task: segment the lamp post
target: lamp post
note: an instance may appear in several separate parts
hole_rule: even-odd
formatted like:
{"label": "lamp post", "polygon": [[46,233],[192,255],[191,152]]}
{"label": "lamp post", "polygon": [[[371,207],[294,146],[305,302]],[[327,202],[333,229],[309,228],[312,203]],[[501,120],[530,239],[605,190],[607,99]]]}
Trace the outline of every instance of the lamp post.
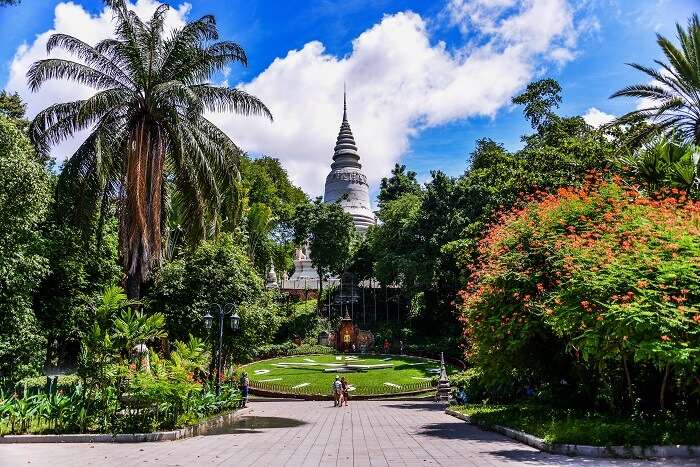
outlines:
{"label": "lamp post", "polygon": [[[224,317],[230,315],[230,327],[233,332],[238,331],[240,324],[240,318],[234,309],[235,305],[231,303],[226,304],[223,306],[215,303],[213,305],[213,309],[216,315],[218,308],[219,320],[219,334],[216,370],[216,395],[219,396],[221,391],[221,375],[222,351],[223,339]],[[208,311],[204,317],[203,317],[205,325],[208,330],[211,330],[214,318]]]}

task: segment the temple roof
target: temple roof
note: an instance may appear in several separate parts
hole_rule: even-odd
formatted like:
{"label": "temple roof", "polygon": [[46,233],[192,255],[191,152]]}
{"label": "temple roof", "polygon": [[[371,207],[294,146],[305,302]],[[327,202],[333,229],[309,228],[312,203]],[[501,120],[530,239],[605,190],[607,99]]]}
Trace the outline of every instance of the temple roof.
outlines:
{"label": "temple roof", "polygon": [[347,103],[346,94],[344,91],[344,104],[343,117],[340,129],[334,150],[333,161],[332,168],[354,167],[361,168],[360,159],[355,141],[347,117]]}

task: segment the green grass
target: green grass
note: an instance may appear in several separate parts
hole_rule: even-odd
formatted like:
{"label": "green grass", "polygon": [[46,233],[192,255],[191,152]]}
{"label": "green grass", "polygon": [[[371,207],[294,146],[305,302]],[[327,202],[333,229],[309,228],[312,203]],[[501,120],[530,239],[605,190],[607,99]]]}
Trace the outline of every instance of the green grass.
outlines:
{"label": "green grass", "polygon": [[491,405],[472,404],[465,406],[452,406],[451,408],[469,416],[472,422],[487,425],[500,425],[520,430],[536,436],[552,444],[572,444],[602,446],[633,446],[670,445],[677,444],[700,445],[700,420],[675,417],[669,414],[639,417],[634,419],[576,409],[554,408],[549,406],[534,404]]}
{"label": "green grass", "polygon": [[[244,366],[238,371],[247,371],[251,383],[251,387],[298,394],[307,394],[330,395],[332,383],[336,375],[344,376],[354,388],[350,395],[388,394],[406,392],[431,386],[431,381],[437,374],[434,370],[439,368],[439,362],[423,358],[402,356],[356,355],[357,360],[346,360],[347,355],[308,355],[303,356],[286,357],[257,362]],[[323,368],[332,368],[329,366],[320,366],[301,365],[297,367],[285,368],[274,365],[278,363],[293,363],[304,364],[313,363],[324,363],[392,364],[392,368],[374,369],[358,372],[347,373],[325,372]],[[448,374],[456,370],[448,367]],[[297,388],[293,387],[302,384],[307,384]],[[309,363],[306,359],[314,361]],[[389,383],[397,386],[384,384]]]}

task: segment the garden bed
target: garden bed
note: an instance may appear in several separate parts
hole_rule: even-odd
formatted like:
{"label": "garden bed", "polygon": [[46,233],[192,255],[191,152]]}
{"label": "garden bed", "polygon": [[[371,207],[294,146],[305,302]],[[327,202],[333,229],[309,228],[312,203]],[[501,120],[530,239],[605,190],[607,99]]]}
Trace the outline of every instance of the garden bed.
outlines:
{"label": "garden bed", "polygon": [[463,406],[450,406],[447,413],[473,424],[495,431],[542,450],[569,455],[583,455],[595,457],[695,457],[700,455],[700,420],[692,420],[658,416],[635,419],[617,417],[574,409],[554,408],[537,404],[489,405],[474,404]]}
{"label": "garden bed", "polygon": [[35,434],[11,435],[0,436],[0,444],[29,443],[124,443],[170,441],[203,435],[224,426],[232,424],[252,409],[243,408],[209,417],[196,424],[174,430],[140,433],[98,434],[94,433],[78,434]]}

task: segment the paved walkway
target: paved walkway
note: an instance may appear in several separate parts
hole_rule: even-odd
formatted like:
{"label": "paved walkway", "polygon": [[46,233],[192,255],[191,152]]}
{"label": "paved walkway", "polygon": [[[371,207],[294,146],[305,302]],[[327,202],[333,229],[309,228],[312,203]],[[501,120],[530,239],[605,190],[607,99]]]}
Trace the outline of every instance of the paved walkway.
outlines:
{"label": "paved walkway", "polygon": [[[0,445],[0,466],[120,466],[256,466],[415,466],[419,465],[474,466],[528,465],[532,466],[577,465],[667,465],[671,462],[610,461],[549,455],[494,433],[483,431],[445,414],[440,406],[427,402],[351,401],[350,407],[337,409],[327,402],[286,401],[282,402],[253,402],[248,424],[229,433],[204,436],[172,442],[121,444],[42,444]],[[678,460],[677,465],[689,465]]]}

